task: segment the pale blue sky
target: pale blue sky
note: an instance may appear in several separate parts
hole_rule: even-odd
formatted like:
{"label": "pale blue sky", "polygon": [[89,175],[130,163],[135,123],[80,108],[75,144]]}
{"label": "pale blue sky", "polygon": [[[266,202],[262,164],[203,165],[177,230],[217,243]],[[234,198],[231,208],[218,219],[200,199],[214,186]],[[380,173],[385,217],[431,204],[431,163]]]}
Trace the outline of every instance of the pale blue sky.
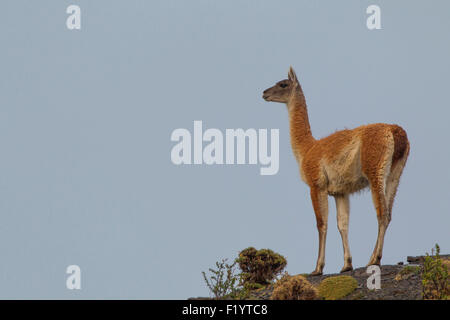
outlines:
{"label": "pale blue sky", "polygon": [[[286,256],[290,274],[309,272],[315,267],[318,241],[315,221],[307,187],[300,181],[297,165],[290,149],[287,114],[284,105],[265,103],[261,98],[262,91],[286,76],[289,65],[294,65],[307,98],[313,135],[320,138],[336,130],[374,122],[399,123],[408,133],[412,150],[403,176],[385,243],[383,263],[394,263],[430,250],[437,241],[446,253],[450,245],[450,223],[448,101],[450,66],[450,3],[446,1],[199,1],[21,1],[2,1],[0,13],[0,171],[0,298],[123,298],[162,299],[209,295],[200,273],[222,258],[234,258],[244,247],[270,248]],[[192,128],[194,120],[202,120],[205,128],[280,128],[280,170],[276,176],[259,176],[259,166],[175,166],[170,162],[171,134],[175,128]],[[369,192],[352,197],[349,240],[355,267],[367,264],[376,239],[377,221]],[[341,241],[337,228],[334,202],[331,198],[325,272],[338,272],[343,264]],[[72,263],[82,267],[82,291],[70,291],[65,288],[65,268]],[[66,7],[76,2],[82,9],[82,30],[70,31],[65,27]],[[367,30],[365,8],[372,3],[380,5],[382,30]]]}

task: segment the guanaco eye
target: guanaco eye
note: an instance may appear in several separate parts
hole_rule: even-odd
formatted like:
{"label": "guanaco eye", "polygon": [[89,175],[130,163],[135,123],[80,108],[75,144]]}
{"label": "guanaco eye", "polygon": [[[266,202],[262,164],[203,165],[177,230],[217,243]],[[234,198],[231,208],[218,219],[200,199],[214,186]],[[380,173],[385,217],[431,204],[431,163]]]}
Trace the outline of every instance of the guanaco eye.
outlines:
{"label": "guanaco eye", "polygon": [[287,84],[284,83],[280,84],[280,87],[285,88],[289,85]]}

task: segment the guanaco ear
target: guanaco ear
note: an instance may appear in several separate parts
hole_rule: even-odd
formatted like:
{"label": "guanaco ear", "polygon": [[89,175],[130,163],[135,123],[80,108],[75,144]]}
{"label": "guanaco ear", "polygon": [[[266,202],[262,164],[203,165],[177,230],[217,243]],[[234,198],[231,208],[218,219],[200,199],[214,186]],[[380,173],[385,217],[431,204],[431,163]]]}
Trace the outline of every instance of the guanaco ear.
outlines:
{"label": "guanaco ear", "polygon": [[298,80],[295,72],[293,68],[291,67],[293,66],[290,66],[288,74],[288,79],[292,82],[296,84],[294,85],[298,85]]}

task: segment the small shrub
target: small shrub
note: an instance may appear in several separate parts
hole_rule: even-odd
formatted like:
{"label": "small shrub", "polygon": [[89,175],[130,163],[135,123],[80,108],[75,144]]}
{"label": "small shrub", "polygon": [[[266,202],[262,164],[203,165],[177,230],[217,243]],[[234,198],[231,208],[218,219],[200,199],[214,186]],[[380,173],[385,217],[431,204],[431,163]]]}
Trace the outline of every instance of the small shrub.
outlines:
{"label": "small shrub", "polygon": [[219,262],[216,262],[217,269],[215,270],[211,268],[209,270],[212,275],[208,278],[205,272],[202,272],[203,277],[209,289],[213,295],[215,299],[223,299],[228,296],[233,296],[237,295],[239,290],[238,286],[240,281],[240,275],[235,273],[235,269],[236,261],[232,264],[228,264],[227,259],[223,259]]}
{"label": "small shrub", "polygon": [[306,278],[301,275],[291,276],[286,273],[283,277],[274,284],[274,289],[271,296],[270,300],[315,300],[319,298],[318,292],[316,288],[309,283]]}
{"label": "small shrub", "polygon": [[427,252],[424,262],[422,274],[422,292],[423,298],[428,300],[433,299],[442,299],[444,300],[449,298],[450,292],[448,266],[446,261],[440,258],[440,248],[437,244],[435,245],[436,253],[433,257],[434,252],[433,248],[431,257]]}
{"label": "small shrub", "polygon": [[283,271],[287,263],[286,259],[281,255],[276,253],[269,249],[256,250],[254,247],[250,247],[241,251],[237,260],[236,260],[242,272],[242,279],[244,283],[255,283],[261,285],[267,285],[278,275]]}
{"label": "small shrub", "polygon": [[330,277],[325,279],[320,283],[319,288],[319,295],[324,298],[328,300],[335,300],[340,299],[346,296],[352,292],[357,288],[358,284],[356,280],[352,277],[343,275],[344,276],[340,276]]}

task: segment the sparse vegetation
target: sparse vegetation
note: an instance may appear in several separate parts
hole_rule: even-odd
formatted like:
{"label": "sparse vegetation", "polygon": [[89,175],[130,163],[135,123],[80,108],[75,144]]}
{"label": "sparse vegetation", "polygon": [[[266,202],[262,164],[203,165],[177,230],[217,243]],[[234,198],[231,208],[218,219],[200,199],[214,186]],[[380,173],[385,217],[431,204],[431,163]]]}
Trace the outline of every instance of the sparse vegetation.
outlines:
{"label": "sparse vegetation", "polygon": [[228,264],[227,259],[223,259],[219,262],[216,262],[216,269],[208,268],[211,274],[208,278],[205,272],[202,272],[203,277],[208,287],[215,299],[223,299],[227,297],[233,296],[237,296],[239,291],[240,275],[236,273],[235,269],[236,263]]}
{"label": "sparse vegetation", "polygon": [[283,256],[268,249],[258,250],[252,247],[242,250],[237,259],[230,263],[223,259],[215,264],[215,268],[210,268],[208,274],[202,272],[203,277],[211,293],[210,298],[215,299],[228,299],[239,300],[244,299],[271,300],[313,300],[317,299],[336,300],[342,299],[361,300],[385,300],[408,299],[418,300],[423,299],[450,299],[450,288],[448,274],[450,266],[450,255],[441,255],[438,244],[431,251],[431,255],[421,256],[408,256],[407,260],[411,265],[383,265],[382,290],[367,290],[365,285],[367,278],[365,267],[357,268],[349,275],[340,275],[332,274],[319,277],[314,277],[309,274],[290,275],[286,272],[280,276],[287,263]]}
{"label": "sparse vegetation", "polygon": [[[422,274],[422,278],[423,292],[422,290],[423,299],[431,300],[432,299],[438,299],[442,300],[449,299],[450,291],[448,265],[447,261],[441,259],[440,254],[440,248],[437,243],[432,250],[432,255],[430,256],[427,252],[424,262]],[[434,251],[436,252],[434,256]]]}
{"label": "sparse vegetation", "polygon": [[358,285],[357,280],[350,276],[336,276],[334,277],[330,277],[325,279],[320,283],[319,288],[319,295],[327,300],[335,300],[340,299],[346,296],[352,292],[356,289]]}
{"label": "sparse vegetation", "polygon": [[291,276],[286,273],[282,278],[275,283],[273,292],[270,299],[273,300],[314,300],[319,299],[318,290],[306,280],[306,278],[301,275]]}
{"label": "sparse vegetation", "polygon": [[241,251],[237,260],[236,260],[242,272],[242,279],[247,287],[260,287],[268,284],[283,271],[287,263],[286,259],[281,255],[269,249],[256,250],[254,247],[250,247]]}
{"label": "sparse vegetation", "polygon": [[[276,276],[280,274],[285,267],[287,263],[285,258],[269,249],[256,250],[253,246],[241,251],[238,258],[231,264],[227,264],[227,259],[222,259],[220,262],[216,262],[216,269],[209,268],[210,276],[208,277],[205,272],[202,272],[204,280],[214,299],[245,299],[249,297],[251,291],[266,288]],[[239,274],[236,270],[236,264],[239,264],[241,271]]]}

